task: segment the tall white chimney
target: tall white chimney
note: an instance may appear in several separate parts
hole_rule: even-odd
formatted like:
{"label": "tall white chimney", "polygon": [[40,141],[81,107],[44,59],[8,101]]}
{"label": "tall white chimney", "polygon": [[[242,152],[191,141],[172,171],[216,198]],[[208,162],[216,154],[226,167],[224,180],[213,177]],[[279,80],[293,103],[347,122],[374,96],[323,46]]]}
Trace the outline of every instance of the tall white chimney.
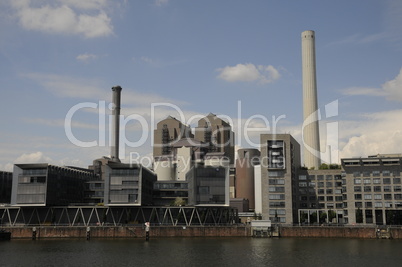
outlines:
{"label": "tall white chimney", "polygon": [[120,120],[120,113],[121,105],[120,107],[121,99],[121,92],[122,88],[119,86],[116,86],[112,87],[113,94],[112,99],[112,131],[111,158],[112,161],[120,162],[119,155],[119,146]]}
{"label": "tall white chimney", "polygon": [[302,59],[303,93],[303,110],[304,120],[303,127],[304,125],[302,136],[303,136],[304,156],[304,163],[305,167],[318,169],[321,164],[320,153],[319,120],[317,93],[316,71],[315,48],[315,32],[310,30],[302,32],[301,36],[302,42]]}

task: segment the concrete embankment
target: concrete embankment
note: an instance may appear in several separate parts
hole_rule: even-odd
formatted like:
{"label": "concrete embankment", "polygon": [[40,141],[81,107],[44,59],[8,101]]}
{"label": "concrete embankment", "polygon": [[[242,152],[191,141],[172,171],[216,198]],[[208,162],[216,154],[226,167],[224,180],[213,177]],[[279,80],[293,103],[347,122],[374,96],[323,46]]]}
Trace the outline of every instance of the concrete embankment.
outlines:
{"label": "concrete embankment", "polygon": [[[35,227],[11,227],[3,228],[7,231],[11,232],[12,239],[31,239],[60,238],[85,238],[89,235],[90,238],[145,238],[146,233],[144,227],[140,226],[95,226],[90,228],[77,226],[73,227],[53,226],[39,226]],[[250,231],[249,227],[243,226],[232,226],[210,227],[206,226],[202,227],[192,226],[190,227],[159,226],[155,227],[151,227],[149,233],[150,238],[155,237],[245,237],[250,236]]]}
{"label": "concrete embankment", "polygon": [[327,227],[323,226],[311,227],[301,226],[303,227],[280,227],[280,237],[311,237],[324,238],[361,238],[368,239],[383,238],[402,239],[402,227],[386,227],[382,228],[370,227]]}
{"label": "concrete embankment", "polygon": [[[141,226],[95,226],[88,228],[84,226],[76,226],[72,227],[66,226],[40,226],[30,227],[6,227],[2,229],[11,232],[11,239],[34,239],[61,238],[144,238],[146,235],[145,228]],[[322,238],[359,238],[368,239],[383,238],[402,239],[402,227],[396,227],[381,228],[371,227],[329,227],[323,226],[309,227],[305,226],[301,227],[281,226],[279,229],[279,236],[284,238],[289,237],[303,238],[307,237]],[[189,226],[185,227],[179,226],[159,226],[151,227],[149,234],[150,238],[155,237],[250,237],[252,233],[250,226],[238,225],[240,226]]]}

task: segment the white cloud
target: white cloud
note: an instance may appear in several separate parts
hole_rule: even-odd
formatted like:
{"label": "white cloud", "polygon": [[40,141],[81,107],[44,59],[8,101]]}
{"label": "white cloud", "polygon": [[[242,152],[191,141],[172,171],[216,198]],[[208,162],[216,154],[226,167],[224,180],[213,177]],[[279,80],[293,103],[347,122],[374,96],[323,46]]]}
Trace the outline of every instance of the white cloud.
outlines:
{"label": "white cloud", "polygon": [[[41,1],[41,6],[33,6],[39,2],[33,2],[29,0],[14,0],[10,2],[15,11],[15,15],[22,27],[28,30],[41,31],[41,32],[63,34],[73,34],[82,35],[88,38],[107,36],[113,34],[113,27],[111,24],[111,19],[106,13],[104,9],[106,5],[106,1],[102,0],[78,1],[78,0],[56,1]],[[83,12],[90,11],[86,13]]]}
{"label": "white cloud", "polygon": [[252,82],[256,81],[264,84],[273,82],[281,77],[279,71],[270,65],[266,66],[260,65],[257,66],[253,64],[250,63],[246,64],[238,64],[235,66],[228,66],[216,70],[220,73],[217,78],[230,82],[236,82],[240,81],[245,82]]}
{"label": "white cloud", "polygon": [[402,141],[402,131],[400,127],[402,124],[402,109],[400,110],[396,110],[366,114],[362,115],[359,120],[351,121],[340,121],[340,137],[341,141],[340,150],[340,157],[343,158],[373,155],[377,154],[402,153],[402,149],[401,145]]}
{"label": "white cloud", "polygon": [[353,96],[356,95],[375,96],[385,96],[386,94],[384,91],[379,88],[375,88],[357,87],[350,87],[352,88],[348,88],[341,91],[345,95],[349,95]]}
{"label": "white cloud", "polygon": [[388,81],[382,85],[382,89],[387,93],[387,99],[397,101],[401,101],[402,103],[402,67],[400,71],[400,72],[394,80]]}
{"label": "white cloud", "polygon": [[169,1],[170,0],[155,0],[155,4],[156,6],[160,6],[167,5]]}
{"label": "white cloud", "polygon": [[38,151],[38,152],[31,153],[27,153],[22,155],[15,160],[14,163],[47,163],[53,160],[49,159],[51,158],[45,156],[42,152]]}
{"label": "white cloud", "polygon": [[402,102],[402,69],[401,67],[399,74],[392,80],[388,81],[382,85],[381,86],[380,88],[371,88],[357,87],[353,87],[342,90],[342,93],[346,95],[353,95],[376,96],[384,96],[389,100],[398,101]]}
{"label": "white cloud", "polygon": [[90,61],[91,60],[98,58],[98,56],[93,54],[85,53],[83,54],[81,54],[76,57],[77,60],[82,61],[86,63]]}

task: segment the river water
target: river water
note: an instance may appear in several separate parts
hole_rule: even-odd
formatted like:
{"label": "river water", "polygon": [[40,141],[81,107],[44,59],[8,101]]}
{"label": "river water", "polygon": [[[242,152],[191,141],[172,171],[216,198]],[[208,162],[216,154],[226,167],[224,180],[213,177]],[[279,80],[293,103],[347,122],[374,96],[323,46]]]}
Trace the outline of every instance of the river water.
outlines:
{"label": "river water", "polygon": [[260,238],[155,238],[147,242],[142,239],[93,239],[86,241],[81,239],[45,240],[16,240],[0,242],[0,266],[365,266],[402,266],[402,241],[398,240],[329,239],[282,238],[278,239]]}

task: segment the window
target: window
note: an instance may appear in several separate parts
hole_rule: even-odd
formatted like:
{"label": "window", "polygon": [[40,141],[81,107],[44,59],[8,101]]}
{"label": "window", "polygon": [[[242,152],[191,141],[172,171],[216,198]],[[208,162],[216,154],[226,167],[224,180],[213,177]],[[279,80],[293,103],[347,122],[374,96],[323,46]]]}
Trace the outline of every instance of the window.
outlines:
{"label": "window", "polygon": [[307,178],[307,176],[305,175],[299,175],[299,180],[306,180]]}
{"label": "window", "polygon": [[332,180],[333,178],[333,176],[331,175],[326,175],[326,180]]}
{"label": "window", "polygon": [[373,183],[376,184],[380,184],[381,182],[380,178],[373,178]]}
{"label": "window", "polygon": [[372,202],[365,202],[365,208],[372,208]]}
{"label": "window", "polygon": [[286,215],[286,213],[285,209],[270,209],[269,211],[269,215]]}
{"label": "window", "polygon": [[384,186],[383,188],[384,192],[391,192],[391,186]]}
{"label": "window", "polygon": [[327,196],[327,201],[333,201],[334,197],[333,199],[333,196]]}
{"label": "window", "polygon": [[315,175],[309,175],[309,179],[311,180],[315,180],[316,176],[315,178]]}
{"label": "window", "polygon": [[369,178],[365,178],[364,180],[363,178],[363,183],[366,184],[371,184],[371,179]]}
{"label": "window", "polygon": [[273,186],[269,186],[269,192],[283,192],[285,191],[284,187],[279,187],[281,186],[277,187]]}
{"label": "window", "polygon": [[354,192],[361,192],[362,190],[361,191],[361,186],[354,186]]}
{"label": "window", "polygon": [[382,198],[382,195],[380,194],[375,194],[374,197],[374,199],[379,200],[383,199]]}
{"label": "window", "polygon": [[385,170],[382,172],[383,176],[390,176],[390,171],[389,170]]}
{"label": "window", "polygon": [[370,194],[365,194],[364,197],[365,200],[371,200],[372,199],[372,195]]}
{"label": "window", "polygon": [[385,208],[392,208],[392,202],[385,202],[384,205]]}
{"label": "window", "polygon": [[374,192],[381,192],[381,186],[374,186]]}
{"label": "window", "polygon": [[333,209],[334,207],[334,203],[327,203],[327,208],[329,209]]}
{"label": "window", "polygon": [[375,207],[378,208],[382,208],[382,202],[375,202]]}
{"label": "window", "polygon": [[325,201],[325,197],[323,196],[319,196],[318,199],[320,201]]}
{"label": "window", "polygon": [[401,186],[394,186],[394,192],[401,192]]}
{"label": "window", "polygon": [[335,194],[341,194],[342,192],[342,190],[340,189],[335,189]]}
{"label": "window", "polygon": [[307,187],[307,182],[299,182],[299,187]]}
{"label": "window", "polygon": [[333,192],[333,190],[331,189],[326,189],[326,194],[332,194]]}
{"label": "window", "polygon": [[309,201],[316,201],[316,196],[310,196],[309,199]]}
{"label": "window", "polygon": [[392,200],[392,194],[384,194],[384,199],[387,200]]}
{"label": "window", "polygon": [[364,186],[364,192],[371,192],[371,186]]}
{"label": "window", "polygon": [[383,184],[391,184],[391,178],[383,178]]}
{"label": "window", "polygon": [[353,176],[356,177],[360,177],[361,176],[360,172],[353,172]]}
{"label": "window", "polygon": [[380,176],[380,171],[374,171],[372,172],[373,176]]}
{"label": "window", "polygon": [[343,201],[343,197],[341,196],[335,196],[335,201]]}
{"label": "window", "polygon": [[324,194],[324,189],[318,189],[317,193],[318,191],[318,194]]}
{"label": "window", "polygon": [[394,194],[394,198],[395,200],[399,200],[402,199],[402,194]]}
{"label": "window", "polygon": [[315,187],[316,183],[314,182],[309,182],[309,186],[311,187]]}
{"label": "window", "polygon": [[269,205],[269,207],[285,207],[285,202],[270,202]]}
{"label": "window", "polygon": [[272,200],[284,200],[285,198],[285,194],[269,194],[269,199]]}
{"label": "window", "polygon": [[355,178],[354,180],[354,184],[361,184],[361,179],[359,178]]}
{"label": "window", "polygon": [[360,194],[355,194],[354,197],[355,200],[361,200],[362,199],[362,195]]}
{"label": "window", "polygon": [[363,176],[365,177],[369,177],[371,174],[371,172],[367,171],[363,171]]}
{"label": "window", "polygon": [[401,178],[393,178],[393,183],[396,184],[400,184],[401,182]]}
{"label": "window", "polygon": [[322,175],[317,175],[317,180],[324,180],[324,176]]}
{"label": "window", "polygon": [[362,208],[362,202],[355,202],[355,207],[358,208]]}
{"label": "window", "polygon": [[324,182],[318,182],[318,187],[324,187]]}
{"label": "window", "polygon": [[285,184],[285,180],[283,179],[269,179],[269,184],[271,185],[275,185],[275,184],[279,185],[283,185]]}
{"label": "window", "polygon": [[333,183],[331,182],[326,182],[326,187],[332,187],[333,185]]}

